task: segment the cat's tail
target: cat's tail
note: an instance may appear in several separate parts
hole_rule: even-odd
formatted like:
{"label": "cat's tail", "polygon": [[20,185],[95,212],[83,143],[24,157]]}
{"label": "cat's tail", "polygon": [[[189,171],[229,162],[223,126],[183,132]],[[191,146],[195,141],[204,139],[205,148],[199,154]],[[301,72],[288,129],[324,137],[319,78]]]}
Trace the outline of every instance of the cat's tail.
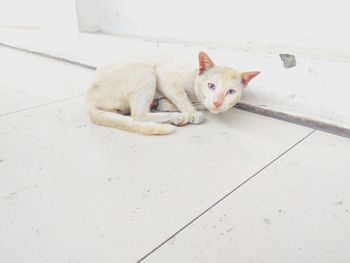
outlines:
{"label": "cat's tail", "polygon": [[171,133],[175,131],[175,127],[169,124],[163,124],[151,122],[147,122],[137,121],[132,118],[132,117],[110,112],[103,111],[98,109],[94,107],[88,107],[88,113],[90,120],[94,123],[102,126],[115,128],[146,135],[166,135]]}

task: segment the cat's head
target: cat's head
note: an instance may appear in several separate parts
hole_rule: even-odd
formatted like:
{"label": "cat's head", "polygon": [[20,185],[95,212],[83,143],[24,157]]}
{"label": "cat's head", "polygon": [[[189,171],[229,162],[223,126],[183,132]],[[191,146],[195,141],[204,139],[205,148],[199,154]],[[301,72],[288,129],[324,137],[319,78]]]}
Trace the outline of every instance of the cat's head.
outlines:
{"label": "cat's head", "polygon": [[204,52],[200,52],[198,57],[199,61],[199,68],[195,83],[195,92],[197,97],[210,112],[215,113],[225,112],[233,106],[240,100],[242,91],[248,84],[251,79],[252,79],[260,73],[259,71],[247,72],[238,72],[228,67],[215,65],[208,55]]}

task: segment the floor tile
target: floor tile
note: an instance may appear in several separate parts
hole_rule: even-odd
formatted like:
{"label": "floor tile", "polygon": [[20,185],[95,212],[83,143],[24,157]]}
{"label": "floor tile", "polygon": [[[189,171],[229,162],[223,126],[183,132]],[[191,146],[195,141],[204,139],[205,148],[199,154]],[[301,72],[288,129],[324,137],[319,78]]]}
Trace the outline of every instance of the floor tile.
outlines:
{"label": "floor tile", "polygon": [[93,75],[93,71],[66,63],[11,49],[10,48],[0,47],[0,79],[0,115],[9,113],[31,107],[84,94],[90,82]]}
{"label": "floor tile", "polygon": [[175,134],[158,137],[148,137],[89,124],[85,112],[83,98],[78,98],[0,117],[0,173],[1,177],[0,192],[0,262],[122,262],[134,262],[140,258],[217,200],[310,132],[307,128],[237,110],[223,115],[211,116],[206,123],[178,128]]}
{"label": "floor tile", "polygon": [[350,165],[349,161],[350,151],[350,140],[321,132],[316,132],[294,148],[217,206],[167,243],[153,254],[148,257],[144,262],[235,262],[250,263],[254,262],[283,263],[305,262],[312,263],[343,263],[350,262],[349,238],[350,234]]}

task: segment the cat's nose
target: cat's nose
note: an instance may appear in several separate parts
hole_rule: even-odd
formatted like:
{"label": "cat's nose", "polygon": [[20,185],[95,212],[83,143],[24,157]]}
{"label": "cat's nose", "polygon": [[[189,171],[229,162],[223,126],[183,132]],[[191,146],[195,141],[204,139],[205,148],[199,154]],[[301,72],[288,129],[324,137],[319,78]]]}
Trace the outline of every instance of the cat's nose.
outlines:
{"label": "cat's nose", "polygon": [[220,101],[214,101],[213,104],[215,108],[220,108],[218,107],[222,106],[222,102]]}

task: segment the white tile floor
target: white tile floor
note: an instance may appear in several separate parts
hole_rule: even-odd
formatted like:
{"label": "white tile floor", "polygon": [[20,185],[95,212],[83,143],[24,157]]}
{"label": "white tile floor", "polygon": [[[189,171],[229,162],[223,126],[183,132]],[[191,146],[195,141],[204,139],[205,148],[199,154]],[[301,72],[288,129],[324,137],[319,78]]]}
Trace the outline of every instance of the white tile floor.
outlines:
{"label": "white tile floor", "polygon": [[[87,120],[82,96],[93,74],[89,70],[1,47],[0,52],[0,207],[0,262],[92,262],[135,262],[143,258],[145,262],[350,262],[348,237],[350,233],[349,211],[350,197],[350,140],[292,124],[240,111],[210,117],[204,125],[180,127],[174,135],[159,137],[147,137],[93,125]],[[252,178],[205,213],[201,214],[252,176]],[[186,227],[157,250],[154,249],[185,226]]]}

